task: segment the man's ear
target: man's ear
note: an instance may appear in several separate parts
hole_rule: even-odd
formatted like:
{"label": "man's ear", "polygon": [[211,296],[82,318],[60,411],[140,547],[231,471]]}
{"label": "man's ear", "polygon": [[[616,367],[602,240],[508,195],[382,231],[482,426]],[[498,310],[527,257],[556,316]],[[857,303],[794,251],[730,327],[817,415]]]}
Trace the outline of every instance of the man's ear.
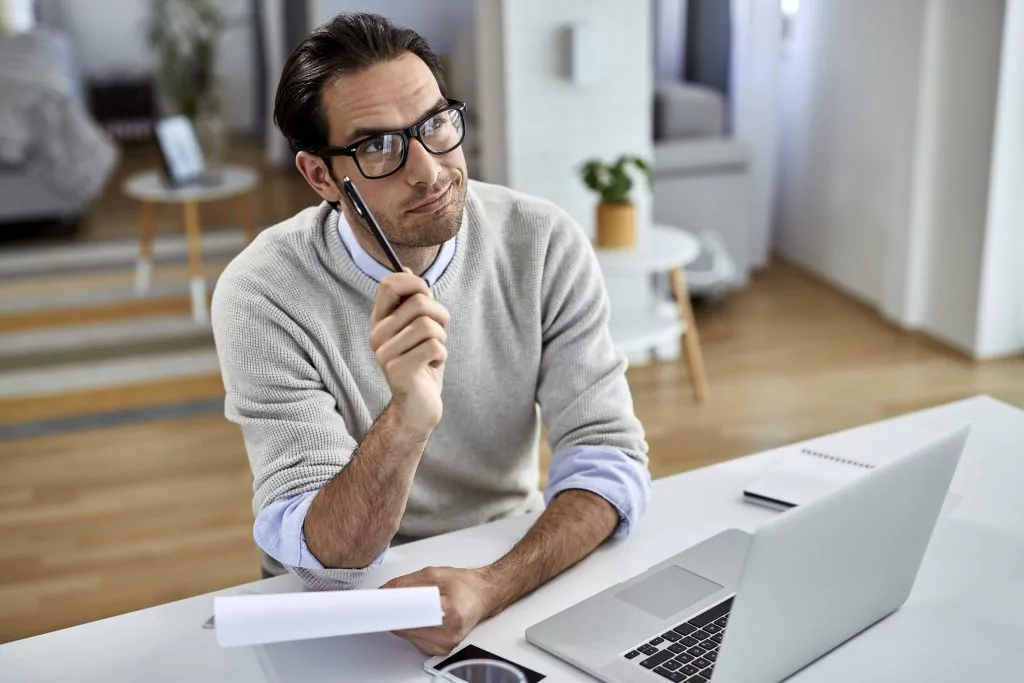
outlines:
{"label": "man's ear", "polygon": [[316,156],[304,151],[300,151],[296,154],[295,161],[296,167],[313,190],[327,202],[337,202],[341,200],[339,191],[330,176],[323,160]]}

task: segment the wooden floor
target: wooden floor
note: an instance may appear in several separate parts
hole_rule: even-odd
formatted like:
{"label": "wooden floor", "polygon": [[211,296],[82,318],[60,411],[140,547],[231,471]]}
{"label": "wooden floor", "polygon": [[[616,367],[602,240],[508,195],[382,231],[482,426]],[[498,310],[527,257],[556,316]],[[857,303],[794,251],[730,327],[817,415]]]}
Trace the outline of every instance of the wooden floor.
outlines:
{"label": "wooden floor", "polygon": [[[251,536],[250,475],[239,432],[218,414],[0,442],[0,642],[17,639],[255,579],[258,571]],[[927,340],[889,328],[872,312],[781,263],[756,277],[751,287],[698,314],[712,394],[707,405],[694,405],[684,364],[673,362],[635,368],[629,374],[637,411],[649,434],[653,475],[659,477],[836,430],[983,392],[1019,405],[1024,403],[1024,361],[1016,359],[977,365]],[[149,388],[151,392],[170,391],[192,398],[219,394],[217,377]],[[54,415],[73,413],[90,398],[72,395],[48,401]],[[145,386],[124,390],[129,403],[147,394]]]}

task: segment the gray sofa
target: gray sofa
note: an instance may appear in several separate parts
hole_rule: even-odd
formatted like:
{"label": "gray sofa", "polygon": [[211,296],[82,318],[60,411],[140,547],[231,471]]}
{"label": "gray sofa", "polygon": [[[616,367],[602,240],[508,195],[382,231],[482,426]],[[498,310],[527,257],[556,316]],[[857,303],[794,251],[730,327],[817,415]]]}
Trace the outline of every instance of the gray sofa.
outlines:
{"label": "gray sofa", "polygon": [[[701,237],[709,252],[723,246],[730,263],[718,271],[732,274],[731,286],[742,286],[749,280],[752,221],[750,153],[745,144],[725,134],[725,108],[722,96],[708,87],[670,81],[656,83],[654,104],[655,122],[654,160],[652,165],[653,185],[653,217],[659,223],[681,227]],[[700,290],[702,282],[699,268],[687,269],[692,291]]]}
{"label": "gray sofa", "polygon": [[50,221],[72,222],[83,213],[90,202],[102,191],[117,161],[117,149],[87,112],[82,81],[69,39],[65,34],[50,28],[41,28],[30,32],[0,36],[0,224],[6,225]]}

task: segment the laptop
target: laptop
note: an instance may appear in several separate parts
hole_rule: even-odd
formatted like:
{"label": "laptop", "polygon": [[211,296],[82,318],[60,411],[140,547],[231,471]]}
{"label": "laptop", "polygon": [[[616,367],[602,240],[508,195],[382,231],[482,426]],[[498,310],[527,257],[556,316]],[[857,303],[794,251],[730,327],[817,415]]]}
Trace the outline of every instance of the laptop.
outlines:
{"label": "laptop", "polygon": [[726,530],[650,568],[647,572],[593,596],[527,629],[526,640],[607,683],[662,683],[666,681],[696,683],[777,683],[901,607],[910,593],[969,432],[966,424],[868,473],[827,496],[789,510],[750,534],[739,530]]}

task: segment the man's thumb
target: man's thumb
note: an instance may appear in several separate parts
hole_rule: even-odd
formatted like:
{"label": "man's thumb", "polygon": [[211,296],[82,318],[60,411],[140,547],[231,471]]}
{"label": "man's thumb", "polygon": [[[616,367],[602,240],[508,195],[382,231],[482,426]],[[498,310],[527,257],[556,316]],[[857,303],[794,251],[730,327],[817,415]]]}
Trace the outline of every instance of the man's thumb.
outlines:
{"label": "man's thumb", "polygon": [[410,575],[406,575],[393,578],[381,586],[381,588],[393,588],[408,587],[413,583],[410,579]]}

